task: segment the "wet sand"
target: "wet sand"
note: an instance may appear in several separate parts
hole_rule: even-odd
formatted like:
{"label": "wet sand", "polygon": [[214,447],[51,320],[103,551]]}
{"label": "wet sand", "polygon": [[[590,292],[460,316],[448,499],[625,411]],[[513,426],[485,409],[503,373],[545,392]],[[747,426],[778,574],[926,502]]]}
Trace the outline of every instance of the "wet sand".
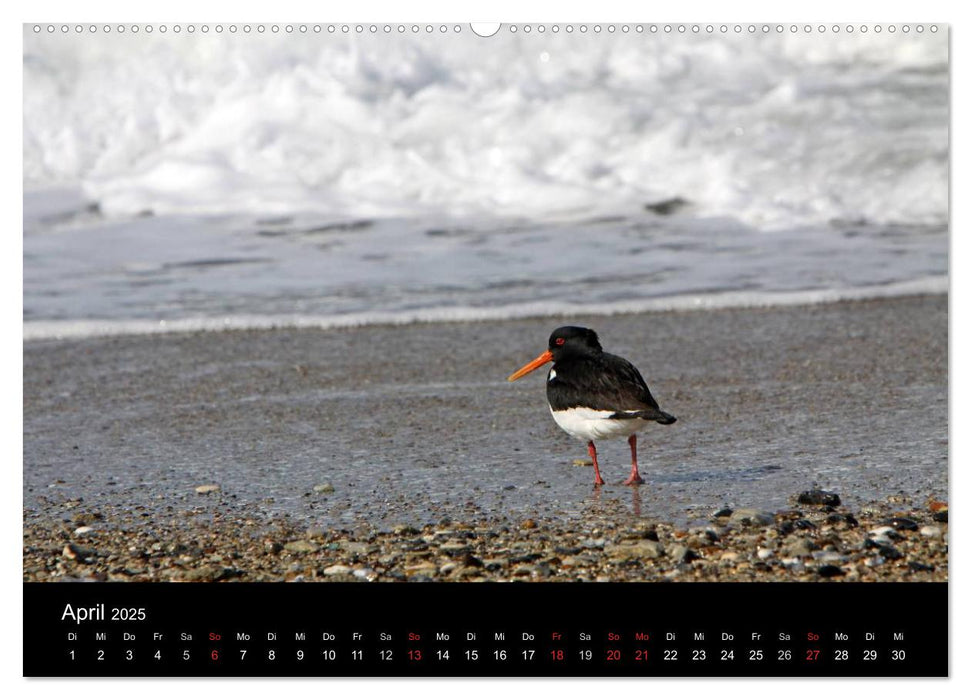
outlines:
{"label": "wet sand", "polygon": [[[840,494],[843,508],[869,527],[894,514],[908,514],[921,527],[944,528],[928,542],[946,536],[946,522],[935,521],[927,503],[947,500],[947,298],[933,296],[786,308],[685,312],[568,319],[597,329],[606,350],[628,357],[641,369],[662,407],[680,420],[643,433],[639,457],[646,484],[636,489],[620,486],[630,467],[624,441],[599,445],[606,488],[593,490],[591,468],[573,464],[586,450],[556,428],[546,409],[543,371],[510,385],[504,377],[543,350],[557,319],[465,324],[431,324],[346,330],[276,330],[30,342],[24,348],[24,520],[31,581],[106,572],[124,533],[167,544],[220,532],[228,543],[243,535],[268,557],[294,556],[293,550],[273,550],[309,529],[314,549],[325,547],[330,536],[391,537],[396,529],[433,535],[446,522],[499,531],[531,521],[553,538],[595,521],[608,532],[656,526],[672,534],[719,524],[712,515],[720,509],[753,509],[784,522],[794,510],[792,496],[815,485]],[[946,575],[946,545],[931,571],[903,566],[909,559],[888,558],[887,575]],[[79,537],[101,565],[63,549]],[[819,511],[814,538],[832,512]],[[287,568],[268,568],[272,576],[286,577]],[[555,565],[536,577],[557,577]]]}

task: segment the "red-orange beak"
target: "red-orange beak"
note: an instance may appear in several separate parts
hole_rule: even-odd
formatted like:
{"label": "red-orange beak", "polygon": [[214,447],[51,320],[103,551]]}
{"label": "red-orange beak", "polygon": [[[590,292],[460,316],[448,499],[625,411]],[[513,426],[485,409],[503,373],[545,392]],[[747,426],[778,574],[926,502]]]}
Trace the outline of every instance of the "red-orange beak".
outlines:
{"label": "red-orange beak", "polygon": [[553,360],[552,353],[548,350],[532,361],[522,367],[508,377],[508,381],[512,382],[533,371],[543,365]]}

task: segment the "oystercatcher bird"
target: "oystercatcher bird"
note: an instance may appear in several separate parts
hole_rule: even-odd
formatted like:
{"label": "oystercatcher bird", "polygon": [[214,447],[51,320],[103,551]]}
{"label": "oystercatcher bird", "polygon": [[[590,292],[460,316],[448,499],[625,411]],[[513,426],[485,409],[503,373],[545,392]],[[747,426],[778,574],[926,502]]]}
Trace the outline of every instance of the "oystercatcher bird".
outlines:
{"label": "oystercatcher bird", "polygon": [[660,409],[639,371],[626,359],[604,352],[595,331],[583,327],[565,326],[556,329],[550,337],[547,350],[507,378],[511,383],[552,360],[553,364],[547,376],[547,394],[550,410],[556,423],[571,436],[587,441],[588,451],[593,461],[596,486],[605,484],[600,474],[594,440],[626,436],[631,450],[631,473],[624,485],[644,483],[638,472],[636,452],[636,433],[654,422],[666,425],[674,423],[676,418]]}

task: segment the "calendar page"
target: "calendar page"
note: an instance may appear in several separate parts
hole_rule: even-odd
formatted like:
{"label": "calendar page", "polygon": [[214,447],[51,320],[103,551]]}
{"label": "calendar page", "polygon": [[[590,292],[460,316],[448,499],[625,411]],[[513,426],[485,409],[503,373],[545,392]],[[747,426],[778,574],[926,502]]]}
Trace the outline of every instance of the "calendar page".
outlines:
{"label": "calendar page", "polygon": [[949,26],[941,23],[550,23],[28,23],[23,26],[23,508],[24,676],[718,676],[948,676]]}

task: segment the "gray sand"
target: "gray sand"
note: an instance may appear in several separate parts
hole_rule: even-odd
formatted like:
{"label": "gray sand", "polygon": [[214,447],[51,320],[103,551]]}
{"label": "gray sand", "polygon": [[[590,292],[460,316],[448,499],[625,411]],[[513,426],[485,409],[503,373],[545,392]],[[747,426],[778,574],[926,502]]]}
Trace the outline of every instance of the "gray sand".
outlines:
{"label": "gray sand", "polygon": [[[592,469],[572,464],[586,450],[556,428],[545,407],[543,371],[510,385],[504,377],[543,349],[554,320],[368,328],[357,330],[236,332],[28,343],[24,351],[24,580],[212,581],[223,580],[703,580],[947,580],[947,302],[941,296],[796,308],[655,314],[569,320],[597,328],[607,349],[630,358],[641,368],[664,408],[680,417],[677,424],[648,431],[641,440],[640,463],[648,483],[635,489],[620,485],[628,470],[625,443],[600,444],[604,489],[592,489]],[[795,495],[815,485],[841,495],[838,506],[798,504]]]}
{"label": "gray sand", "polygon": [[[34,525],[75,520],[79,509],[95,515],[104,528],[119,520],[146,529],[183,517],[205,522],[233,511],[254,519],[286,517],[306,527],[379,528],[404,523],[417,528],[443,519],[568,522],[591,510],[620,522],[645,518],[686,525],[705,521],[721,506],[779,511],[792,495],[815,485],[839,493],[848,507],[888,498],[921,505],[930,497],[947,500],[947,297],[916,297],[807,307],[663,313],[568,320],[598,330],[606,350],[629,358],[640,368],[663,408],[679,417],[674,426],[658,426],[642,434],[639,457],[645,486],[621,487],[629,469],[627,446],[622,440],[600,444],[601,470],[609,484],[598,492],[592,488],[592,469],[572,464],[587,451],[555,426],[546,408],[543,370],[510,385],[504,377],[543,350],[557,319],[331,330],[276,330],[31,342],[24,347],[24,520]],[[216,483],[220,490],[201,496],[195,488]]]}

